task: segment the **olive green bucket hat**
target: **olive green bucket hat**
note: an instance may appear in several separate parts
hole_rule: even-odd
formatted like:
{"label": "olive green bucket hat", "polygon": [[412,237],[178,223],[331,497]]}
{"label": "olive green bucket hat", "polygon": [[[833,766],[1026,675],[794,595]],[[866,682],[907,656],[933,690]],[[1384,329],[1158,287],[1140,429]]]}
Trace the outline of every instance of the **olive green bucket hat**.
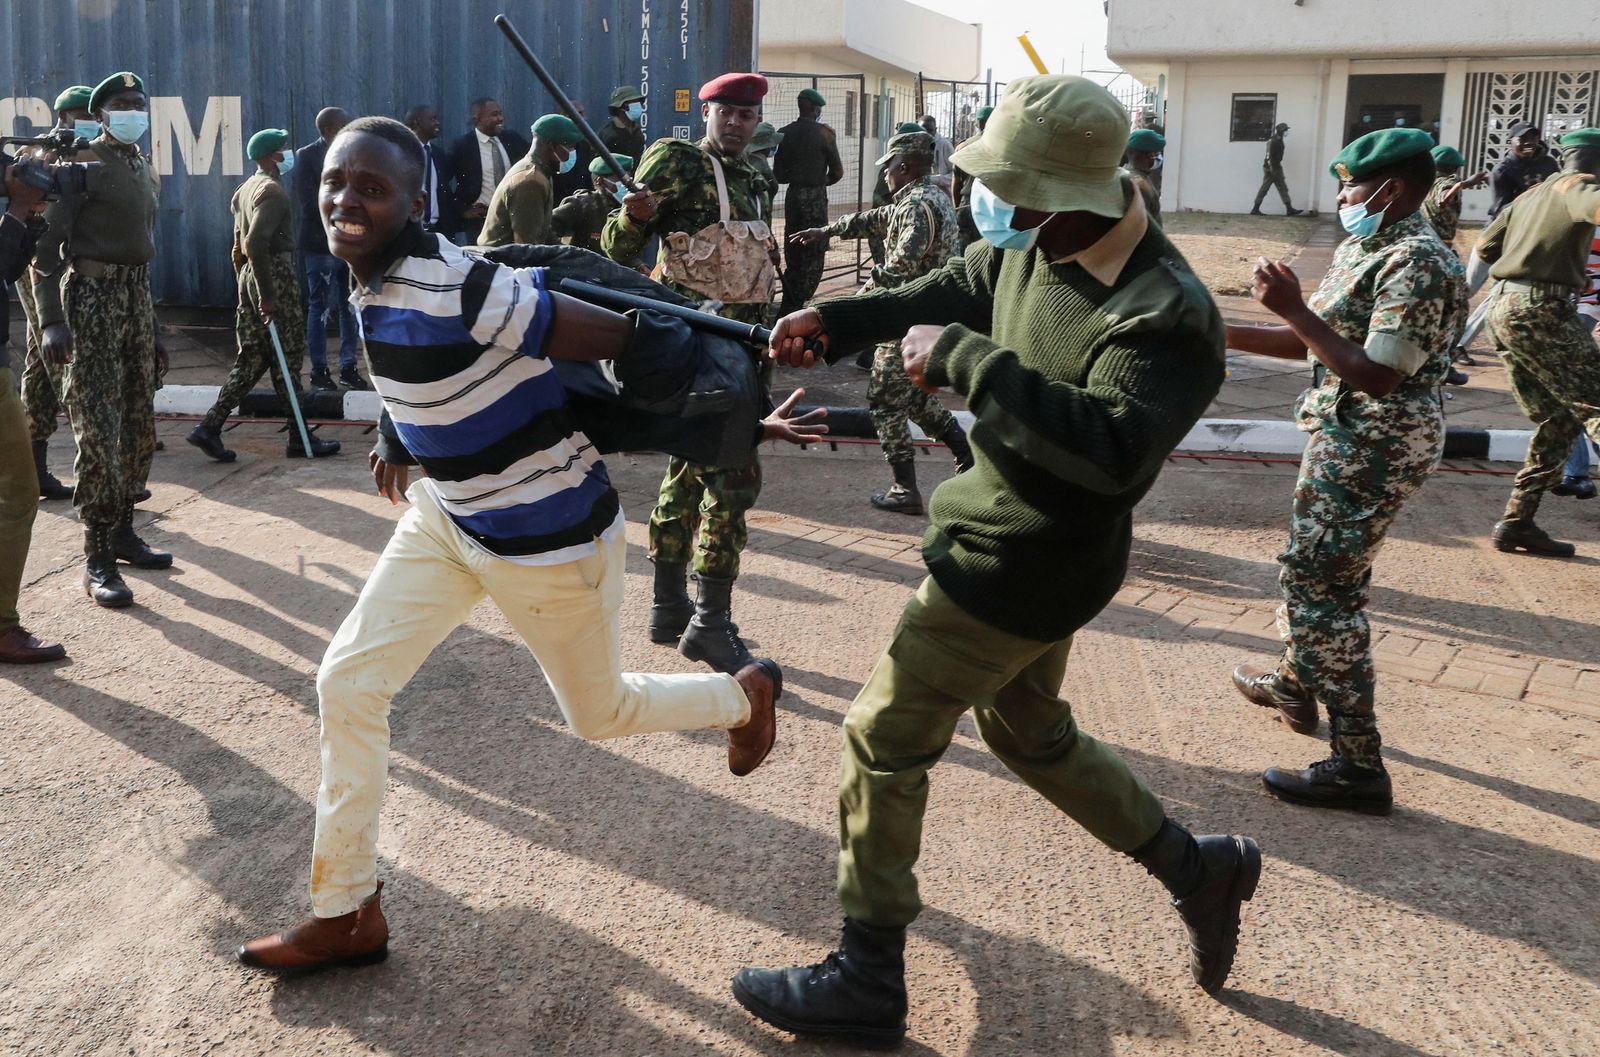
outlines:
{"label": "olive green bucket hat", "polygon": [[992,193],[1011,205],[1047,212],[1085,211],[1112,218],[1124,216],[1128,202],[1119,171],[1131,127],[1126,111],[1104,87],[1084,78],[1067,75],[1043,75],[1012,80],[987,123],[980,139],[956,151],[950,163],[983,183]]}

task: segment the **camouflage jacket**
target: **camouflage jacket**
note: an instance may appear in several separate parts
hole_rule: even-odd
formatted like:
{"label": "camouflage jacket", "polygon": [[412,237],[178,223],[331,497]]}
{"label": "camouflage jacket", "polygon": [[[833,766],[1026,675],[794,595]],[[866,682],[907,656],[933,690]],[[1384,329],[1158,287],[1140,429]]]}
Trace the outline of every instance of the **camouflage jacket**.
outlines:
{"label": "camouflage jacket", "polygon": [[840,218],[825,229],[830,235],[849,238],[877,237],[885,240],[885,263],[874,267],[864,290],[895,288],[940,268],[957,252],[960,241],[956,212],[948,195],[926,176],[900,189],[890,204]]}
{"label": "camouflage jacket", "polygon": [[1457,184],[1458,180],[1452,176],[1440,176],[1432,185],[1422,205],[1423,214],[1447,248],[1451,247],[1456,236],[1462,209],[1462,199],[1459,193],[1453,196],[1447,202],[1443,198],[1444,194]]}
{"label": "camouflage jacket", "polygon": [[[638,259],[649,238],[675,232],[695,233],[719,221],[720,214],[715,177],[706,151],[711,149],[708,139],[697,144],[671,138],[658,140],[645,150],[635,172],[635,183],[650,189],[656,197],[657,212],[649,222],[640,225],[621,208],[607,220],[601,239],[602,252],[621,264]],[[744,153],[732,158],[720,156],[727,181],[731,219],[770,221],[774,186]],[[766,305],[731,306],[722,314],[749,322],[765,322]],[[668,284],[682,295],[698,300],[699,294]]]}
{"label": "camouflage jacket", "polygon": [[1431,472],[1442,452],[1444,432],[1438,388],[1449,366],[1449,356],[1465,321],[1468,300],[1462,266],[1419,212],[1368,238],[1349,237],[1337,250],[1330,268],[1308,306],[1341,336],[1364,347],[1370,359],[1407,376],[1390,395],[1379,397],[1349,388],[1331,371],[1301,396],[1296,410],[1300,428],[1364,453],[1350,458],[1367,461],[1369,471],[1329,486],[1351,494],[1341,501],[1341,509],[1367,510],[1375,506],[1391,483]]}
{"label": "camouflage jacket", "polygon": [[617,201],[605,193],[593,190],[581,190],[569,196],[553,212],[551,222],[551,234],[556,237],[567,236],[571,245],[597,253],[601,252],[601,235],[609,215],[618,209]]}

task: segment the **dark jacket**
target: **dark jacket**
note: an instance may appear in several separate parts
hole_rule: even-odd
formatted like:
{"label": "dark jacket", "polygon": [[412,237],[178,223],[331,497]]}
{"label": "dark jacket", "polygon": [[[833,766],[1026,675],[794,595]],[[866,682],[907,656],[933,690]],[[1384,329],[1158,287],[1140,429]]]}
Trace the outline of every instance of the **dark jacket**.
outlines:
{"label": "dark jacket", "polygon": [[36,238],[36,233],[25,224],[9,214],[0,217],[0,369],[10,366],[6,337],[9,333],[9,284],[20,278],[33,257]]}
{"label": "dark jacket", "polygon": [[1539,184],[1559,170],[1559,164],[1547,153],[1543,151],[1526,160],[1509,153],[1498,163],[1492,173],[1491,186],[1494,197],[1488,212],[1490,218],[1496,217],[1509,204],[1525,191]]}
{"label": "dark jacket", "polygon": [[[447,154],[452,175],[451,216],[456,226],[447,230],[459,230],[459,217],[479,198],[483,178],[482,161],[475,131],[470,129],[465,134],[450,141],[445,145],[436,139],[436,156]],[[527,154],[531,146],[530,142],[511,130],[505,128],[499,137],[509,157],[508,169]]]}
{"label": "dark jacket", "polygon": [[840,181],[844,171],[834,131],[818,121],[801,118],[783,127],[780,132],[782,138],[773,160],[773,170],[778,182],[796,187],[826,187]]}
{"label": "dark jacket", "polygon": [[[617,360],[597,362],[553,360],[558,376],[566,390],[573,421],[601,452],[654,452],[677,456],[698,465],[737,467],[752,464],[768,402],[750,353],[737,342],[695,330],[673,317],[630,311],[636,327],[627,355]],[[562,278],[571,278],[685,307],[695,307],[695,303],[603,256],[574,247],[508,245],[489,250],[484,256],[508,266],[547,268],[546,287],[555,292]],[[385,413],[380,420],[377,452],[385,461],[408,465],[413,463]]]}
{"label": "dark jacket", "polygon": [[328,145],[320,139],[294,150],[295,165],[290,175],[291,197],[296,213],[296,248],[303,253],[330,255],[317,201],[321,173]]}
{"label": "dark jacket", "polygon": [[[459,229],[459,216],[453,200],[454,174],[454,162],[448,142],[437,137],[425,146],[433,159],[438,198],[438,218],[433,226],[433,230],[452,234]],[[423,187],[426,194],[427,186],[426,180]]]}

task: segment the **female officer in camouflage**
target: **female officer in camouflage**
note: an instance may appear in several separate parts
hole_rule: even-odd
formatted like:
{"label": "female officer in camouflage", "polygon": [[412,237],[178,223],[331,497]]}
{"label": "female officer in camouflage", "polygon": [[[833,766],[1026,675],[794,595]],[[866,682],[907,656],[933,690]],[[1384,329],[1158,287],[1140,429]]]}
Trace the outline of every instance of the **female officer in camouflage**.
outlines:
{"label": "female officer in camouflage", "polygon": [[[251,137],[246,151],[259,170],[240,186],[229,203],[234,219],[233,266],[237,275],[236,360],[211,409],[189,434],[186,440],[220,462],[233,462],[236,453],[223,447],[220,432],[223,424],[260,377],[269,372],[279,400],[288,411],[306,352],[304,313],[294,261],[294,233],[289,195],[279,181],[293,165],[294,154],[285,150],[289,138],[286,129],[263,129]],[[267,322],[275,323],[291,376],[285,379],[280,369]],[[287,456],[304,458],[306,453],[292,419],[288,431]],[[340,442],[312,437],[311,442],[314,456],[332,455],[340,450]]]}
{"label": "female officer in camouflage", "polygon": [[1292,728],[1304,734],[1316,730],[1318,700],[1328,709],[1332,731],[1332,756],[1304,770],[1270,768],[1262,778],[1269,792],[1290,802],[1387,814],[1393,800],[1374,715],[1375,681],[1366,608],[1373,561],[1401,505],[1434,473],[1446,438],[1438,389],[1467,309],[1463,268],[1418,211],[1434,179],[1431,137],[1419,130],[1394,127],[1356,139],[1335,158],[1330,170],[1341,180],[1340,219],[1349,233],[1309,305],[1302,301],[1298,279],[1283,262],[1259,262],[1252,295],[1286,322],[1287,326],[1228,328],[1229,347],[1288,359],[1315,358],[1315,385],[1300,396],[1296,416],[1309,437],[1294,495],[1288,546],[1279,558],[1284,603],[1278,614],[1287,649],[1274,671],[1244,665],[1234,671],[1234,683],[1249,700],[1279,710]]}

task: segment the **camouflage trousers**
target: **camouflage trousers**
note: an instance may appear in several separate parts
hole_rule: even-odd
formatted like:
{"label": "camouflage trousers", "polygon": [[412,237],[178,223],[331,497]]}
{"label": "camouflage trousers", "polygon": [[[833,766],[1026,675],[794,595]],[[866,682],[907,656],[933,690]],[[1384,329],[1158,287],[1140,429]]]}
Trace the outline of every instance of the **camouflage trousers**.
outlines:
{"label": "camouflage trousers", "polygon": [[286,416],[290,415],[290,385],[298,391],[299,374],[306,355],[306,328],[292,252],[273,255],[270,265],[274,288],[278,295],[274,308],[274,320],[291,376],[286,381],[282,376],[268,328],[258,309],[259,290],[252,264],[246,263],[239,273],[235,326],[237,350],[235,362],[219,391],[217,400],[204,419],[204,426],[218,430],[263,375],[270,372],[273,385]]}
{"label": "camouflage trousers", "polygon": [[[1284,601],[1278,612],[1278,628],[1287,648],[1277,671],[1287,684],[1300,686],[1328,710],[1334,752],[1361,765],[1377,765],[1381,743],[1374,712],[1375,682],[1367,607],[1373,565],[1389,529],[1406,500],[1424,484],[1437,465],[1443,443],[1442,420],[1418,413],[1398,423],[1387,435],[1371,426],[1362,434],[1340,428],[1336,400],[1324,408],[1324,427],[1312,431],[1297,480],[1287,548],[1279,557],[1279,582]],[[1312,389],[1311,400],[1326,400],[1330,393]]]}
{"label": "camouflage trousers", "polygon": [[759,463],[743,468],[719,468],[694,464],[671,456],[649,524],[649,552],[651,559],[672,563],[688,563],[692,557],[696,574],[733,579],[739,574],[740,557],[748,538],[745,515],[754,505],[761,491],[762,473]]}
{"label": "camouflage trousers", "polygon": [[15,285],[26,320],[26,351],[21,378],[21,397],[31,441],[47,440],[58,429],[58,416],[63,407],[63,381],[65,366],[49,362],[42,352],[42,333],[37,322],[37,307],[31,283],[31,272],[27,272]]}
{"label": "camouflage trousers", "polygon": [[935,396],[926,393],[912,382],[904,369],[900,343],[878,345],[875,353],[867,393],[870,414],[886,460],[892,463],[914,458],[915,453],[907,421],[914,421],[928,437],[936,439],[957,424],[954,417]]}
{"label": "camouflage trousers", "polygon": [[63,306],[74,343],[73,359],[65,375],[65,400],[77,443],[74,504],[84,524],[114,524],[148,478],[155,445],[153,402],[157,378],[154,359],[155,321],[147,273],[145,267],[104,266],[104,274],[92,277],[71,268],[63,284]]}
{"label": "camouflage trousers", "polygon": [[787,191],[784,204],[785,222],[783,291],[781,313],[785,315],[803,308],[814,295],[821,280],[826,250],[826,245],[802,246],[791,242],[789,236],[806,229],[826,226],[829,221],[827,187],[791,187]]}
{"label": "camouflage trousers", "polygon": [[1600,349],[1570,299],[1552,294],[1535,294],[1520,288],[1501,287],[1495,295],[1488,319],[1490,335],[1502,357],[1517,404],[1535,426],[1523,468],[1517,475],[1505,514],[1506,518],[1532,518],[1544,493],[1562,479],[1564,465],[1578,436],[1583,432],[1600,442]]}

